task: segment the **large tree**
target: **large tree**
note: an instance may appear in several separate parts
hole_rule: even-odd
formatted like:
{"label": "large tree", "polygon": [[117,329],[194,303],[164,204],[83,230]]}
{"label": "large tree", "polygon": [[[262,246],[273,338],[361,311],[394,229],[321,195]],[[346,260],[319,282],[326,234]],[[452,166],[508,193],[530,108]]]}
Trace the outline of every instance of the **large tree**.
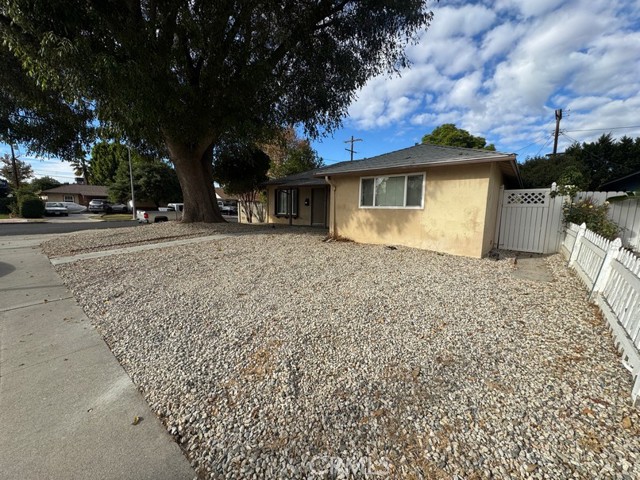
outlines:
{"label": "large tree", "polygon": [[[9,49],[7,45],[0,41],[0,113],[0,141],[9,144],[21,144],[27,147],[28,152],[41,154],[49,153],[71,162],[84,154],[84,148],[93,138],[94,128],[91,122],[93,115],[92,109],[86,102],[66,101],[60,88],[49,84],[45,87],[32,76],[28,75],[17,57]],[[0,31],[7,32],[0,22]]]}
{"label": "large tree", "polygon": [[15,159],[5,153],[0,159],[0,177],[3,177],[13,189],[19,189],[29,178],[33,177],[33,170],[30,164],[27,163],[16,158]]}
{"label": "large tree", "polygon": [[320,125],[330,129],[336,127],[358,90],[370,77],[406,66],[405,45],[432,20],[432,13],[426,10],[427,0],[407,0],[388,2],[377,0],[269,0],[257,2],[230,0],[106,0],[5,0],[0,8],[0,21],[3,39],[40,84],[61,88],[68,101],[91,104],[102,125],[125,134],[130,141],[147,143],[158,149],[165,148],[176,169],[185,199],[184,221],[224,221],[219,213],[212,181],[212,152],[223,140],[247,137],[260,129],[288,124],[303,124],[312,135]]}
{"label": "large tree", "polygon": [[127,146],[117,142],[108,142],[102,141],[95,144],[91,151],[90,166],[92,183],[99,185],[104,185],[109,186],[115,181],[117,172],[120,165],[124,164],[128,166],[128,158],[129,152]]}
{"label": "large tree", "polygon": [[471,134],[466,130],[457,128],[454,124],[443,124],[436,128],[429,134],[424,135],[422,139],[422,143],[457,147],[482,149],[495,151],[495,147],[492,143],[487,145],[485,137],[475,136]]}
{"label": "large tree", "polygon": [[[137,200],[153,202],[158,208],[163,204],[183,201],[179,182],[175,170],[172,166],[161,160],[143,156],[132,150],[131,154],[134,189]],[[113,181],[109,187],[109,196],[112,201],[125,202],[131,198],[130,181],[130,175],[128,159],[122,159],[119,164]]]}

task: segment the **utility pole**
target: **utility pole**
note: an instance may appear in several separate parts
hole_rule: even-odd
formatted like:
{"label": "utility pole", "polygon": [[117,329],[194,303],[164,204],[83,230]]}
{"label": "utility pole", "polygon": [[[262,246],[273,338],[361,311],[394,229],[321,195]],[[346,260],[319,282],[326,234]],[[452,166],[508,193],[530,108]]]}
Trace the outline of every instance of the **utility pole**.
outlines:
{"label": "utility pole", "polygon": [[13,144],[10,140],[11,155],[12,159],[12,164],[14,176],[15,186],[16,184],[16,190],[20,188],[20,184],[18,170]]}
{"label": "utility pole", "polygon": [[562,109],[556,109],[555,111],[555,115],[556,123],[554,139],[553,156],[555,156],[557,152],[558,139],[559,135],[559,130],[560,122],[562,118]]}
{"label": "utility pole", "polygon": [[355,142],[362,141],[362,139],[357,139],[352,135],[350,140],[344,141],[344,143],[350,143],[352,147],[344,149],[350,152],[350,161],[353,161],[353,157],[354,153],[357,153],[354,149],[353,147]]}
{"label": "utility pole", "polygon": [[129,145],[127,145],[128,151],[129,174],[130,174],[131,199],[132,205],[132,220],[136,220],[135,195],[134,191],[134,187],[132,171],[131,154],[131,150]]}

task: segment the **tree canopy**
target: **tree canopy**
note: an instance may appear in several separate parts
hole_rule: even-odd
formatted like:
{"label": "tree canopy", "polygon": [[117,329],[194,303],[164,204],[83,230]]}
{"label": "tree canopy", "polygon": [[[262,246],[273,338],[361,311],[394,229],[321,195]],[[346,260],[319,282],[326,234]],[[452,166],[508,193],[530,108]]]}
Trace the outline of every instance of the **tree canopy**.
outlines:
{"label": "tree canopy", "polygon": [[36,193],[56,187],[62,184],[61,182],[49,176],[44,176],[37,178],[33,179],[30,183],[32,190]]}
{"label": "tree canopy", "polygon": [[569,176],[580,179],[580,187],[587,190],[599,190],[604,183],[620,178],[640,170],[640,137],[635,139],[625,136],[617,140],[613,140],[610,134],[600,136],[598,140],[593,142],[575,143],[565,150],[563,154],[547,157],[536,157],[528,159],[519,166],[523,183],[526,188],[548,187],[554,182],[559,182],[564,177]]}
{"label": "tree canopy", "polygon": [[26,146],[28,151],[41,154],[49,153],[70,161],[84,154],[84,147],[93,137],[94,130],[90,122],[94,115],[88,105],[82,102],[65,101],[62,95],[62,89],[51,86],[46,89],[23,69],[19,59],[0,40],[0,86],[0,141],[10,144],[21,144]]}
{"label": "tree canopy", "polygon": [[[159,207],[163,204],[174,202],[180,202],[182,198],[181,190],[176,173],[173,167],[161,160],[141,156],[132,150],[132,174],[136,199],[149,201]],[[131,185],[130,181],[128,159],[120,159],[114,179],[109,185],[109,197],[112,201],[126,203],[131,197]]]}
{"label": "tree canopy", "polygon": [[90,169],[91,183],[98,185],[104,185],[109,186],[115,181],[119,166],[123,164],[128,167],[128,158],[129,152],[126,145],[116,142],[108,142],[102,141],[95,144],[91,150],[90,165]]}
{"label": "tree canopy", "polygon": [[213,173],[216,180],[223,188],[226,193],[238,196],[248,222],[252,223],[253,211],[253,203],[257,200],[259,191],[263,183],[268,180],[267,173],[270,169],[271,163],[269,156],[255,145],[234,144],[227,145],[216,154]]}
{"label": "tree canopy", "polygon": [[268,176],[274,178],[278,178],[298,173],[300,173],[323,166],[323,161],[312,147],[308,139],[300,139],[293,127],[288,127],[277,132],[269,142],[259,145],[269,157],[271,161]]}
{"label": "tree canopy", "polygon": [[17,189],[27,181],[28,179],[33,177],[33,170],[30,164],[15,158],[15,169],[11,156],[5,153],[0,160],[0,177],[3,177],[13,189]]}
{"label": "tree canopy", "polygon": [[475,136],[471,134],[466,130],[457,128],[454,124],[443,124],[436,128],[429,134],[424,135],[422,139],[422,143],[447,146],[482,149],[495,151],[495,146],[492,144],[487,145],[485,137]]}
{"label": "tree canopy", "polygon": [[428,25],[433,15],[426,8],[427,0],[384,2],[377,0],[272,0],[259,2],[166,0],[161,2],[147,0],[96,2],[73,0],[6,0],[0,7],[1,38],[40,86],[59,93],[66,106],[89,105],[102,126],[124,134],[130,141],[166,150],[175,166],[184,195],[184,221],[221,221],[212,182],[212,160],[214,149],[225,140],[245,139],[268,127],[303,123],[308,132],[317,133],[318,127],[335,128],[354,97],[354,92],[373,76],[398,69],[408,64],[403,47]]}

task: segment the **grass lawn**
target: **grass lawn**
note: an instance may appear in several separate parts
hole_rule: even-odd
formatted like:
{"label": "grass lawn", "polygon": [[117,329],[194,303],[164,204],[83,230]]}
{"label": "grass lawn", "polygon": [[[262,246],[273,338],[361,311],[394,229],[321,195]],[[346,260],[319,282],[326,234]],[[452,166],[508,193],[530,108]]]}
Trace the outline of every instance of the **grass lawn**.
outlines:
{"label": "grass lawn", "polygon": [[123,221],[130,220],[132,219],[132,215],[128,213],[122,213],[118,214],[105,214],[101,216],[102,220],[107,221]]}
{"label": "grass lawn", "polygon": [[0,219],[8,219],[10,218],[10,214],[2,213],[0,213]]}

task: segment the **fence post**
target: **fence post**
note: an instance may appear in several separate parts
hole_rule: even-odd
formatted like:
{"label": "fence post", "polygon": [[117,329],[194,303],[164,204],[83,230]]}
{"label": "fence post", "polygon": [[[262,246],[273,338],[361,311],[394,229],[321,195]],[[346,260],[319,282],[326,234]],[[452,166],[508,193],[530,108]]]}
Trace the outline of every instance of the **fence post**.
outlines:
{"label": "fence post", "polygon": [[594,282],[594,285],[590,297],[592,298],[603,290],[610,275],[612,268],[612,261],[617,258],[619,252],[622,246],[622,242],[620,238],[616,238],[613,242],[611,242],[607,251],[598,275]]}
{"label": "fence post", "polygon": [[569,266],[573,266],[580,250],[582,239],[585,235],[586,231],[586,223],[581,223],[579,230],[576,235],[575,243],[574,243],[568,264]]}

